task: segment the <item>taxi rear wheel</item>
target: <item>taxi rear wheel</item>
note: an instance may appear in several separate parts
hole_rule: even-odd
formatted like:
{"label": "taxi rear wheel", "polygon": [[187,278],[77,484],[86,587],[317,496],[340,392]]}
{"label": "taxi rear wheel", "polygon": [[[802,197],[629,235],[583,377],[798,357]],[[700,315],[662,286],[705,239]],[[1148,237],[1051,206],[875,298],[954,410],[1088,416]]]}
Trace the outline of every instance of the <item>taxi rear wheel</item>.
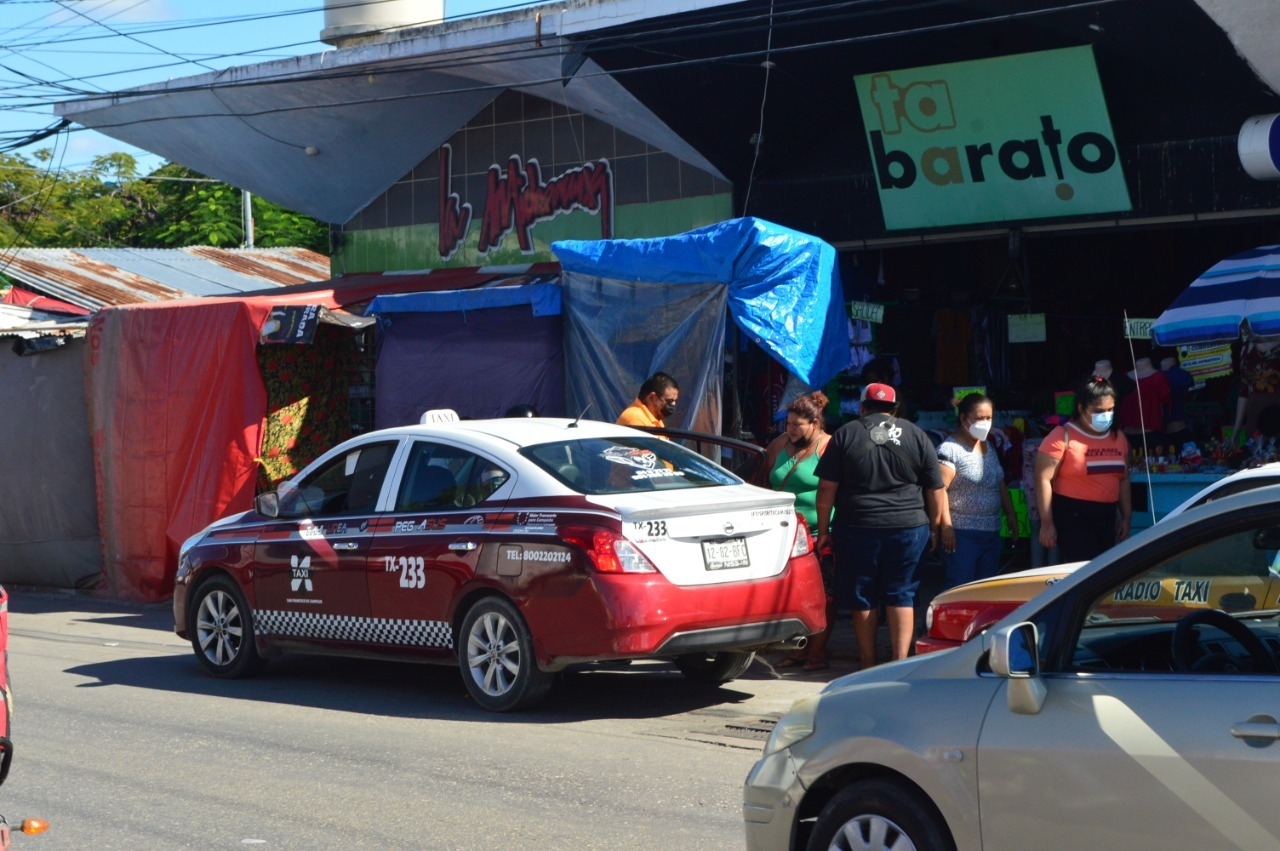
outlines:
{"label": "taxi rear wheel", "polygon": [[931,803],[903,785],[889,780],[864,780],[851,785],[832,798],[822,810],[807,844],[807,851],[949,851],[954,848],[947,832],[940,825],[940,819]]}
{"label": "taxi rear wheel", "polygon": [[477,603],[467,612],[461,626],[461,669],[464,683],[471,696],[483,709],[500,712],[528,708],[543,699],[551,686],[554,677],[538,668],[530,632],[519,612],[511,602],[501,597],[487,597]]}
{"label": "taxi rear wheel", "polygon": [[197,657],[209,673],[221,678],[236,678],[250,675],[260,669],[264,664],[255,647],[251,612],[238,586],[229,577],[217,576],[202,583],[197,590],[191,607],[191,643]]}
{"label": "taxi rear wheel", "polygon": [[691,680],[705,685],[720,685],[738,678],[749,668],[755,657],[755,652],[731,651],[723,651],[711,654],[684,654],[676,657],[674,661],[681,673]]}

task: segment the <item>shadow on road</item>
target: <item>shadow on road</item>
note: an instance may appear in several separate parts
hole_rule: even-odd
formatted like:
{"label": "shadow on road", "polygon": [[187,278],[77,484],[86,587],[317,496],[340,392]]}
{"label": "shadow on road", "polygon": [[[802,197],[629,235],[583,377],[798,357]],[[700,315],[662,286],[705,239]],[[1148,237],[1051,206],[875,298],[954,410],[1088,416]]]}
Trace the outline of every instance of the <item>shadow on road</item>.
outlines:
{"label": "shadow on road", "polygon": [[701,686],[687,679],[668,663],[644,661],[623,668],[581,667],[562,672],[544,703],[533,710],[514,714],[491,713],[477,707],[469,698],[456,668],[336,657],[289,655],[271,661],[263,673],[249,679],[221,680],[206,675],[192,654],[114,660],[73,667],[67,673],[91,679],[80,687],[124,686],[204,695],[220,699],[249,700],[382,716],[499,723],[568,723],[591,719],[655,718],[744,702],[754,695],[734,689],[732,683],[722,687]]}
{"label": "shadow on road", "polygon": [[150,629],[171,633],[174,626],[171,602],[144,604],[97,598],[86,594],[5,587],[10,596],[9,612],[24,614],[43,614],[64,613],[79,615],[73,621]]}

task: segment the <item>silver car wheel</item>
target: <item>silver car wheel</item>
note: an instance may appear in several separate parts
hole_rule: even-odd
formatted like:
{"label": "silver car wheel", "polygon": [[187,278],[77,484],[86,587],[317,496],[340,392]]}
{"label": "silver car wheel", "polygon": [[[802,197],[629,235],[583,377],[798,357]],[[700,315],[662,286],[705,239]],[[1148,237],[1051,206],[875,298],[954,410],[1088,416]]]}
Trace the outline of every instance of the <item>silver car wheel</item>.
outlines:
{"label": "silver car wheel", "polygon": [[491,595],[477,601],[464,616],[457,638],[459,665],[465,688],[477,704],[490,711],[505,712],[529,707],[540,701],[550,688],[553,676],[539,669],[534,649],[534,641],[527,625],[513,602],[497,595]]}
{"label": "silver car wheel", "polygon": [[886,818],[876,815],[863,815],[848,821],[834,836],[829,846],[829,851],[916,851],[915,845],[901,827]]}
{"label": "silver car wheel", "polygon": [[493,697],[501,697],[507,694],[514,685],[521,668],[521,649],[517,633],[510,621],[499,612],[491,611],[485,613],[474,622],[467,637],[467,663],[471,676],[478,687],[486,694]]}
{"label": "silver car wheel", "polygon": [[215,575],[200,583],[195,590],[188,618],[188,633],[193,650],[201,664],[213,675],[222,678],[236,678],[251,675],[262,668],[264,661],[258,653],[251,610],[238,586],[230,576]]}
{"label": "silver car wheel", "polygon": [[237,657],[243,645],[244,637],[242,614],[234,598],[218,588],[212,591],[203,598],[197,612],[196,629],[197,639],[202,652],[210,663],[219,667],[229,666]]}

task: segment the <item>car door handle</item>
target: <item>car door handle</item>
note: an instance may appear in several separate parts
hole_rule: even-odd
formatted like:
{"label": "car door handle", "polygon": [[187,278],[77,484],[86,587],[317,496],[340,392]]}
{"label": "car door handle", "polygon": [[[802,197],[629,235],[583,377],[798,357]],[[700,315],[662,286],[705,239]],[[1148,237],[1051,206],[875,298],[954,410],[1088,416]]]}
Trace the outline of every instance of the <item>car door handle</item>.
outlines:
{"label": "car door handle", "polygon": [[451,543],[448,546],[449,550],[460,552],[471,552],[478,548],[478,544],[472,541],[460,541]]}
{"label": "car door handle", "polygon": [[333,549],[338,550],[354,550],[358,549],[359,545],[357,542],[340,542],[333,544]]}
{"label": "car door handle", "polygon": [[1273,740],[1280,739],[1280,724],[1275,723],[1257,722],[1237,722],[1231,726],[1231,735],[1237,738],[1246,739],[1250,738],[1257,739],[1269,739]]}

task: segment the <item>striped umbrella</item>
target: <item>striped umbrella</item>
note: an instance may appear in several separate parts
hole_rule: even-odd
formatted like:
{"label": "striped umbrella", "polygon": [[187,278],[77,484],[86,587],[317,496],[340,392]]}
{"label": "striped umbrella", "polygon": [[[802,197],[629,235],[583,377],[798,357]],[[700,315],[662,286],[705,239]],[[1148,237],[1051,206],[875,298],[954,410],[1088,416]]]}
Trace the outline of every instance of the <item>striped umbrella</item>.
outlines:
{"label": "striped umbrella", "polygon": [[1234,255],[1216,264],[1197,278],[1154,323],[1151,334],[1157,344],[1167,346],[1236,341],[1244,327],[1258,337],[1280,336],[1280,244],[1257,248]]}

